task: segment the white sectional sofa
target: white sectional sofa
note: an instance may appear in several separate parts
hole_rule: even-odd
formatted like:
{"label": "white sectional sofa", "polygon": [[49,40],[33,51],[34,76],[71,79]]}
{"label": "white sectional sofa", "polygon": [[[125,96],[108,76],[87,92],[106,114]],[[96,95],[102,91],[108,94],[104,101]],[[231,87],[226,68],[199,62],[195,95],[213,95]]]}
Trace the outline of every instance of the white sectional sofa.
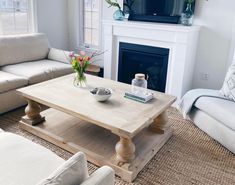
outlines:
{"label": "white sectional sofa", "polygon": [[[31,34],[33,35],[11,36],[1,36],[0,39],[0,115],[6,112],[21,106],[27,103],[21,97],[16,94],[15,90],[19,88],[48,80],[65,75],[72,73],[73,71],[69,62],[63,54],[67,52],[56,50],[56,55],[54,54],[55,50],[50,48],[49,43],[47,37],[43,34]],[[60,56],[57,55],[60,52]]]}
{"label": "white sectional sofa", "polygon": [[111,168],[106,166],[102,167],[96,171],[89,177],[88,172],[86,157],[83,153],[77,153],[67,161],[64,160],[49,150],[22,137],[14,134],[5,132],[0,129],[0,184],[3,185],[71,185],[114,185],[114,172]]}

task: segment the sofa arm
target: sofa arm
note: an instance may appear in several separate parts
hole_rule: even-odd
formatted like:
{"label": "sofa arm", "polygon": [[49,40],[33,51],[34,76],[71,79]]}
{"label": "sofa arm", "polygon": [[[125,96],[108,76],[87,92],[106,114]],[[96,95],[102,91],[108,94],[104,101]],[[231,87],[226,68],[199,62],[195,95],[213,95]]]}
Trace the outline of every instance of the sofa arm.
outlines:
{"label": "sofa arm", "polygon": [[68,64],[70,64],[70,60],[69,56],[71,52],[69,51],[59,50],[61,49],[50,48],[49,54],[48,55],[48,59],[51,60],[52,60]]}
{"label": "sofa arm", "polygon": [[58,184],[71,185],[75,184],[79,184],[83,182],[89,177],[88,172],[86,156],[82,152],[78,152],[69,159],[66,161],[58,168],[47,178],[38,183],[37,185],[45,185],[54,184],[54,185]]}
{"label": "sofa arm", "polygon": [[114,185],[115,178],[115,174],[113,169],[107,166],[105,166],[100,168],[96,171],[81,184],[82,185]]}

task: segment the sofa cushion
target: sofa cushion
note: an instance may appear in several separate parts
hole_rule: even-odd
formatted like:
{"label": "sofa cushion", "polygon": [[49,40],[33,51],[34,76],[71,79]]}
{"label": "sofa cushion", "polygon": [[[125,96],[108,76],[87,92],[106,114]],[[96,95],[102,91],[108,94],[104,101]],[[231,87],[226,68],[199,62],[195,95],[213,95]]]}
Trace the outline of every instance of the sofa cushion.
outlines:
{"label": "sofa cushion", "polygon": [[51,60],[57,61],[65,63],[70,64],[70,56],[69,56],[71,52],[57,49],[55,48],[51,48],[49,53],[48,55],[48,59]]}
{"label": "sofa cushion", "polygon": [[28,140],[20,136],[13,134],[5,132],[0,132],[0,155],[1,153],[0,162],[0,184],[3,185],[35,185],[41,180],[47,177],[65,161],[52,152],[47,149]]}
{"label": "sofa cushion", "polygon": [[0,66],[8,65],[13,64],[30,61],[37,60],[45,59],[47,57],[49,50],[49,45],[47,37],[43,34],[28,34],[30,35],[12,36],[1,36],[0,39]]}
{"label": "sofa cushion", "polygon": [[[12,91],[8,91],[4,93],[0,93],[0,116],[1,118],[1,114],[5,113],[9,111],[25,105],[27,105],[27,100],[26,102],[25,98],[18,94],[17,94],[16,90],[10,90]],[[1,124],[0,122],[0,126],[1,128]]]}
{"label": "sofa cushion", "polygon": [[22,77],[14,75],[14,74],[7,73],[2,71],[0,71],[0,93],[2,93],[15,89],[28,85],[28,81],[27,78]]}
{"label": "sofa cushion", "polygon": [[217,98],[207,97],[200,97],[195,104],[195,108],[196,107],[210,116],[222,123],[231,129],[235,131],[235,121],[234,123],[235,117],[235,102],[227,100]]}
{"label": "sofa cushion", "polygon": [[10,73],[25,77],[29,80],[29,85],[41,82],[48,80],[65,75],[69,74],[73,72],[71,65],[62,63],[60,62],[49,60],[41,60],[37,61],[29,62],[17,64],[5,66],[1,68],[1,70]]}

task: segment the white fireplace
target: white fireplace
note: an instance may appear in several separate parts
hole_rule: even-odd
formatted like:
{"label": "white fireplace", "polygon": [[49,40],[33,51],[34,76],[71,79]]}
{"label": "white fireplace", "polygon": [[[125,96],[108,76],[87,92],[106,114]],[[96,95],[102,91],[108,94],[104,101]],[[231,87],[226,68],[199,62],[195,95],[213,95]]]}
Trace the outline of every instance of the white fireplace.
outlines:
{"label": "white fireplace", "polygon": [[176,96],[179,100],[187,91],[191,89],[194,70],[195,58],[200,27],[196,26],[187,27],[179,25],[164,24],[158,23],[135,22],[127,21],[123,21],[103,20],[104,44],[104,50],[106,51],[104,55],[104,77],[109,79],[118,80],[119,43],[123,42],[128,43],[165,48],[170,50],[169,56],[166,86],[165,92],[172,95]]}

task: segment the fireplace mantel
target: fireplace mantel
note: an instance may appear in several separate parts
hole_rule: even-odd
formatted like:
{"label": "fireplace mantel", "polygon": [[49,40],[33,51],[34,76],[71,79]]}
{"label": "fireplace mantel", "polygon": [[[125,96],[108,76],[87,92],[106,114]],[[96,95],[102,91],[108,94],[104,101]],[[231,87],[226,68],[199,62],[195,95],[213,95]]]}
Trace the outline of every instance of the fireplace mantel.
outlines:
{"label": "fireplace mantel", "polygon": [[193,26],[189,27],[178,25],[154,23],[123,21],[103,20],[104,48],[105,52],[104,57],[104,77],[110,79],[117,80],[118,70],[118,63],[119,43],[122,42],[151,46],[166,48],[170,50],[168,65],[167,79],[166,88],[166,93],[176,96],[179,100],[186,92],[192,88],[192,82],[194,70],[195,59],[197,44],[200,28],[199,26]]}

